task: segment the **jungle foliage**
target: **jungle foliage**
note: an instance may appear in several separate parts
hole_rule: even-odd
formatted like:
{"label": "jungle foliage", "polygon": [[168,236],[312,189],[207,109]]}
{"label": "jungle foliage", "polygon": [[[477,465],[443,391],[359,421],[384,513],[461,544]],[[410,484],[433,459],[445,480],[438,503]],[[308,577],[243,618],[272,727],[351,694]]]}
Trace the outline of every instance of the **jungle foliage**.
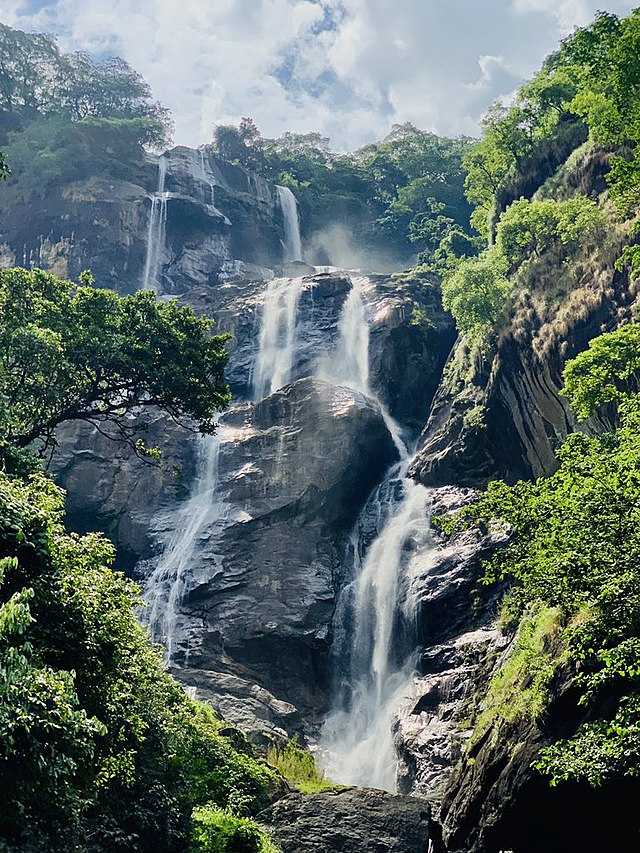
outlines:
{"label": "jungle foliage", "polygon": [[577,432],[569,437],[558,452],[559,469],[549,477],[512,486],[494,481],[476,503],[462,511],[458,518],[442,520],[444,528],[470,523],[510,530],[509,546],[497,552],[485,569],[485,583],[507,582],[510,587],[505,605],[509,623],[519,624],[519,633],[527,629],[532,609],[551,608],[563,628],[562,656],[548,656],[548,646],[527,659],[521,656],[522,635],[514,653],[489,689],[495,703],[503,702],[507,673],[519,666],[522,685],[533,686],[544,658],[544,692],[537,692],[536,717],[545,713],[551,693],[547,690],[561,662],[570,661],[585,720],[572,737],[556,742],[541,752],[536,767],[556,785],[566,780],[584,780],[595,786],[616,778],[640,775],[640,398],[637,381],[640,352],[639,326],[631,325],[594,339],[587,350],[566,365],[564,393],[581,419],[605,404],[616,408],[619,426],[596,437]]}
{"label": "jungle foliage", "polygon": [[144,452],[144,411],[151,407],[165,411],[171,418],[202,433],[214,432],[214,414],[228,403],[230,398],[224,376],[227,336],[211,335],[212,322],[173,301],[160,302],[150,290],[122,297],[109,290],[93,287],[90,276],[79,286],[41,271],[16,268],[0,272],[0,460],[10,472],[31,446],[44,456],[55,446],[55,430],[63,421],[82,420]]}
{"label": "jungle foliage", "polygon": [[317,133],[297,134],[287,132],[277,139],[264,139],[253,121],[245,117],[238,126],[216,126],[210,147],[216,154],[258,172],[268,179],[290,187],[298,200],[303,230],[310,241],[330,224],[348,223],[357,246],[406,259],[412,256],[429,257],[449,232],[464,233],[469,230],[468,220],[471,209],[464,195],[462,158],[472,142],[468,138],[448,139],[423,131],[408,123],[395,126],[383,141],[368,145],[351,154],[337,154],[331,150],[329,139]]}
{"label": "jungle foliage", "polygon": [[[638,160],[640,93],[640,10],[635,10],[623,20],[610,13],[600,12],[590,26],[574,31],[545,62],[540,72],[520,89],[512,105],[495,104],[484,118],[482,139],[463,156],[466,196],[475,207],[470,220],[486,241],[484,252],[496,270],[508,271],[512,293],[518,287],[517,268],[550,251],[568,261],[602,236],[606,218],[594,200],[579,196],[563,201],[530,198],[532,194],[583,138],[578,130],[583,125],[594,142],[610,152],[610,169],[606,178],[619,217],[635,217],[640,201],[640,165]],[[457,293],[464,289],[463,278],[475,296],[467,299],[479,307],[484,295],[477,285],[476,265],[469,263],[469,251],[459,253],[435,249],[434,266],[443,276],[443,293],[452,306],[460,331],[475,338],[489,338],[508,312],[497,309],[496,289],[505,285],[496,272],[491,287],[481,284],[487,294],[484,309],[476,311],[477,323],[467,310],[456,313],[455,301],[447,292]],[[634,244],[625,248],[617,266],[629,266],[633,275],[640,275],[640,249]],[[529,195],[521,196],[520,192],[529,182]],[[510,302],[506,297],[502,309],[507,309]]]}

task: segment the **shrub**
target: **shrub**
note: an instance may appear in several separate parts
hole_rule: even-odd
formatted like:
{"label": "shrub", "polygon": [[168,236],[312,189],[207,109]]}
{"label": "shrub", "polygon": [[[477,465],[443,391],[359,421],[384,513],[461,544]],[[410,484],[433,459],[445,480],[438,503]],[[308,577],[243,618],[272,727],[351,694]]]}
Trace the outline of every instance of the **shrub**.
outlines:
{"label": "shrub", "polygon": [[333,787],[333,783],[326,779],[323,773],[317,768],[313,755],[309,751],[299,746],[296,738],[286,743],[284,747],[274,746],[267,752],[267,762],[275,768],[291,783],[298,789],[304,793],[312,793]]}
{"label": "shrub", "polygon": [[193,820],[191,853],[277,853],[276,849],[263,829],[251,819],[237,817],[227,811],[210,806],[206,806],[194,809]]}

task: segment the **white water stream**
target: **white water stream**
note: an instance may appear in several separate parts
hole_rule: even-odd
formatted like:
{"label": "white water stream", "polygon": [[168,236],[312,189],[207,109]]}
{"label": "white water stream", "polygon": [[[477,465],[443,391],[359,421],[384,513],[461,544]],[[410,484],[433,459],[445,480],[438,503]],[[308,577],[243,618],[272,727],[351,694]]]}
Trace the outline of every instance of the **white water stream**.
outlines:
{"label": "white water stream", "polygon": [[152,572],[146,581],[143,597],[147,607],[144,617],[155,639],[164,642],[168,662],[176,648],[179,606],[184,594],[186,578],[193,568],[204,545],[209,545],[223,527],[229,510],[229,506],[219,488],[219,462],[222,426],[218,426],[218,431],[215,435],[203,437],[198,443],[197,475],[189,498],[176,510],[173,519],[173,530]]}
{"label": "white water stream", "polygon": [[351,536],[352,579],[340,594],[333,625],[334,641],[332,652],[336,681],[332,710],[325,720],[319,744],[328,778],[342,784],[376,787],[391,791],[396,789],[397,760],[392,729],[395,718],[404,698],[411,694],[413,670],[411,635],[415,617],[413,603],[403,582],[410,573],[413,556],[430,545],[430,495],[424,487],[406,478],[410,460],[398,425],[372,391],[369,381],[369,331],[362,291],[367,282],[365,277],[352,277],[352,290],[344,304],[338,326],[339,340],[334,352],[319,363],[319,376],[335,383],[348,385],[376,399],[402,460],[390,470],[365,506]]}
{"label": "white water stream", "polygon": [[287,187],[276,185],[276,189],[283,214],[285,231],[284,252],[284,261],[297,261],[302,259],[302,252],[298,210],[296,198],[291,190]]}
{"label": "white water stream", "polygon": [[213,176],[207,168],[207,162],[208,158],[205,157],[205,152],[200,149],[199,156],[199,161],[202,179],[203,183],[209,187],[210,199],[206,201],[215,207],[215,180]]}
{"label": "white water stream", "polygon": [[165,183],[167,167],[166,157],[160,156],[158,162],[158,185],[156,193],[152,197],[147,236],[146,256],[141,287],[144,290],[152,290],[157,293],[161,291],[159,280],[165,244],[165,236],[167,212],[167,194],[165,190]]}
{"label": "white water stream", "polygon": [[285,385],[290,381],[295,358],[297,334],[297,312],[298,302],[302,288],[302,278],[293,279],[274,279],[268,282],[261,319],[258,352],[255,360],[253,381],[254,391],[254,399],[259,399],[274,392]]}

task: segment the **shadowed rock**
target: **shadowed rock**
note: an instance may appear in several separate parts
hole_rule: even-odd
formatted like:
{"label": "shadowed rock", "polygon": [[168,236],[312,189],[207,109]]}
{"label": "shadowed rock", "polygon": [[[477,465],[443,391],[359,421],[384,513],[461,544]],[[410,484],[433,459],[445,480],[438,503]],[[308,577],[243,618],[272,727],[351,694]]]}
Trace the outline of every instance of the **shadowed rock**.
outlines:
{"label": "shadowed rock", "polygon": [[259,815],[260,822],[264,824],[283,853],[427,853],[429,846],[430,807],[424,800],[370,789],[344,789],[310,795],[292,794],[279,801],[269,809]]}

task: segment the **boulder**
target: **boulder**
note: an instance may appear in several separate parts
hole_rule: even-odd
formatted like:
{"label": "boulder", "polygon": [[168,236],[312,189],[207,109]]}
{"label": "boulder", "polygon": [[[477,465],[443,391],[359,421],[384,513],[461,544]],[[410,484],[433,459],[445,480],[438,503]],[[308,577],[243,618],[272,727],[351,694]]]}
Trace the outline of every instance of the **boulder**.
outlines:
{"label": "boulder", "polygon": [[430,807],[425,801],[412,797],[390,794],[379,790],[346,788],[309,795],[289,794],[257,817],[265,826],[283,853],[428,853],[430,838]]}

